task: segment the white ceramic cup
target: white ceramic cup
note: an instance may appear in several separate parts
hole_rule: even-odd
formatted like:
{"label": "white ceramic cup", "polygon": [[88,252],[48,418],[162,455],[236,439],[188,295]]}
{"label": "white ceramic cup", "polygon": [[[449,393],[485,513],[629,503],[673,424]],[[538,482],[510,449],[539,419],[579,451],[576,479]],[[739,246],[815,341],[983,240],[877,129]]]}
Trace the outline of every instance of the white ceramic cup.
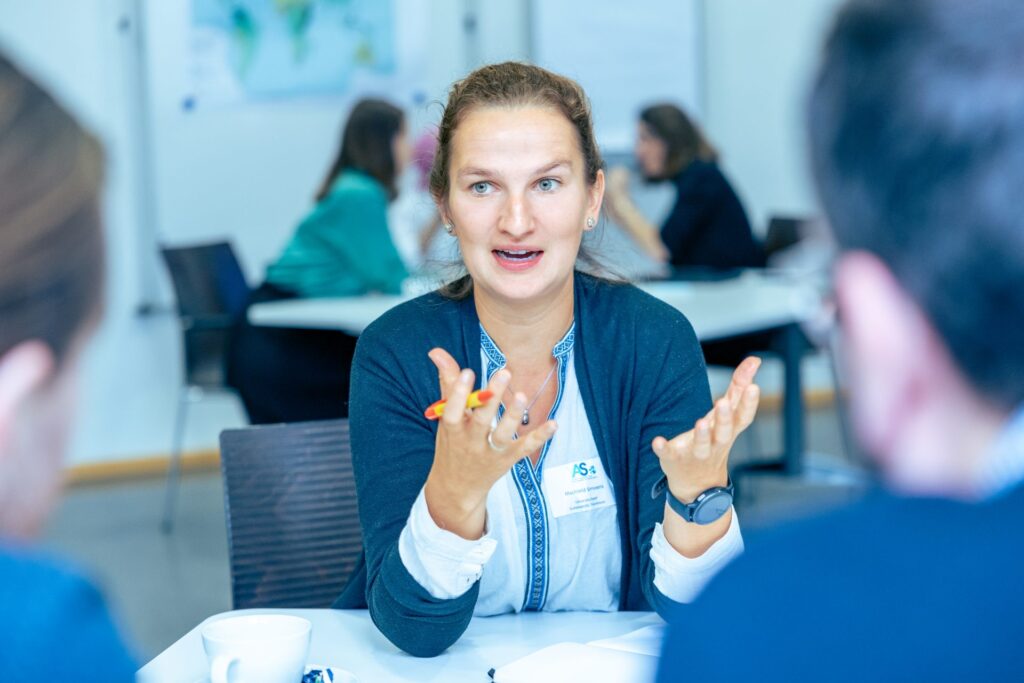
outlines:
{"label": "white ceramic cup", "polygon": [[202,629],[203,644],[211,666],[210,683],[300,683],[305,671],[312,626],[308,620],[290,615],[249,615],[227,618],[210,623]]}

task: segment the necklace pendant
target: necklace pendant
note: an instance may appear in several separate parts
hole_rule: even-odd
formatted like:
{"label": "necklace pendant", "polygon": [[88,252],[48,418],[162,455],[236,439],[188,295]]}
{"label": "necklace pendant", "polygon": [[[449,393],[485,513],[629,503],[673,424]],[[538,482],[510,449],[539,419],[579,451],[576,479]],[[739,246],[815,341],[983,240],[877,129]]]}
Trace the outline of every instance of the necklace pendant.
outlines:
{"label": "necklace pendant", "polygon": [[521,423],[523,426],[527,426],[529,423],[529,416],[528,409],[524,411],[522,418]]}

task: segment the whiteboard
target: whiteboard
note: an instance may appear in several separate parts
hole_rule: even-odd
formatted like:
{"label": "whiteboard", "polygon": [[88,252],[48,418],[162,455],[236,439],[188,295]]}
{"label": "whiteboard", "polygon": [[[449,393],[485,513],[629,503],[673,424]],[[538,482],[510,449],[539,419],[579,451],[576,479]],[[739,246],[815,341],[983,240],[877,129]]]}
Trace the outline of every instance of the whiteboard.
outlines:
{"label": "whiteboard", "polygon": [[536,64],[573,78],[581,84],[591,99],[598,142],[605,151],[621,152],[632,148],[638,111],[645,105],[667,100],[680,105],[700,120],[702,112],[701,23],[700,0],[641,0],[637,2],[594,2],[590,0],[532,0],[531,9],[532,56]]}

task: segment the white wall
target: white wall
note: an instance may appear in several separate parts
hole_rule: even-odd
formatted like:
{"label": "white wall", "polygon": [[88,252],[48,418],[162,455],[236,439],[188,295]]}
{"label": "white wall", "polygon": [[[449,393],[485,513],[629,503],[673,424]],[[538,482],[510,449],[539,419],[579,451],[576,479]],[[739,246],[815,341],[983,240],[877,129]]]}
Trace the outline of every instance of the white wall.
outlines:
{"label": "white wall", "polygon": [[[104,139],[109,163],[105,199],[109,260],[108,313],[84,360],[79,417],[68,460],[73,464],[138,457],[169,452],[180,377],[177,325],[171,316],[139,317],[135,312],[140,301],[155,288],[157,296],[167,299],[166,278],[156,259],[153,240],[201,240],[226,235],[233,238],[251,278],[255,281],[309,206],[312,193],[335,149],[347,102],[343,98],[274,103],[203,112],[204,116],[182,117],[172,98],[184,73],[180,57],[186,40],[188,0],[71,0],[0,0],[0,49],[11,55]],[[424,72],[428,101],[441,102],[448,85],[473,65],[463,31],[463,17],[471,9],[478,14],[476,49],[479,60],[525,58],[528,41],[525,4],[476,3],[471,0],[429,0],[429,50]],[[185,449],[214,448],[220,429],[242,425],[243,415],[233,399],[214,397],[190,409]],[[154,167],[154,222],[148,225],[143,197],[146,177],[139,164],[149,154]],[[152,137],[148,146],[137,113],[145,95],[150,98]],[[440,108],[429,104],[409,114],[416,127],[439,117]],[[144,30],[148,63],[138,61],[139,28]],[[146,91],[133,79],[143,69]]]}
{"label": "white wall", "polygon": [[[253,103],[183,112],[180,99],[187,90],[184,49],[189,31],[188,0],[164,0],[146,3],[148,77],[153,118],[153,149],[156,172],[156,230],[159,241],[175,243],[198,241],[214,236],[231,237],[252,282],[262,279],[264,268],[278,253],[300,219],[311,207],[312,195],[335,154],[344,118],[353,98],[340,96]],[[467,0],[434,0],[414,7],[427,26],[404,27],[423,35],[425,64],[423,70],[427,103],[409,111],[413,130],[438,119],[448,85],[471,67],[476,53],[483,60],[525,57],[525,11],[519,3],[478,3]],[[467,40],[463,19],[469,10],[478,14],[476,40]],[[410,0],[396,1],[396,11],[410,4]]]}
{"label": "white wall", "polygon": [[109,260],[113,285],[108,292],[110,307],[117,309],[130,305],[137,275],[134,256],[137,236],[133,222],[135,206],[132,198],[138,193],[131,135],[131,111],[128,65],[125,58],[132,50],[131,33],[120,28],[119,21],[125,14],[126,0],[49,0],[45,3],[28,3],[15,0],[0,0],[0,47],[38,80],[43,83],[103,141],[108,160],[104,205],[107,222]]}
{"label": "white wall", "polygon": [[806,89],[813,72],[827,25],[840,0],[704,0],[706,117],[704,122],[708,135],[722,153],[722,164],[736,185],[756,226],[763,227],[772,213],[810,213],[815,211],[814,193],[806,171],[806,149],[802,121]]}

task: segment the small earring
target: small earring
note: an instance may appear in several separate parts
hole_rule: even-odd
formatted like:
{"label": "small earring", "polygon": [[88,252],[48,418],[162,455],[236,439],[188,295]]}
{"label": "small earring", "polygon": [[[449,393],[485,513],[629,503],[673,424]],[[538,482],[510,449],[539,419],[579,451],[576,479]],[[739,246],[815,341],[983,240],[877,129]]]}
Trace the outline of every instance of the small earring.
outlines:
{"label": "small earring", "polygon": [[586,225],[587,229],[593,229],[595,225],[595,221],[593,217],[588,217],[586,220]]}
{"label": "small earring", "polygon": [[449,222],[444,222],[443,226],[446,231],[450,236],[454,235],[454,226],[453,224]]}

